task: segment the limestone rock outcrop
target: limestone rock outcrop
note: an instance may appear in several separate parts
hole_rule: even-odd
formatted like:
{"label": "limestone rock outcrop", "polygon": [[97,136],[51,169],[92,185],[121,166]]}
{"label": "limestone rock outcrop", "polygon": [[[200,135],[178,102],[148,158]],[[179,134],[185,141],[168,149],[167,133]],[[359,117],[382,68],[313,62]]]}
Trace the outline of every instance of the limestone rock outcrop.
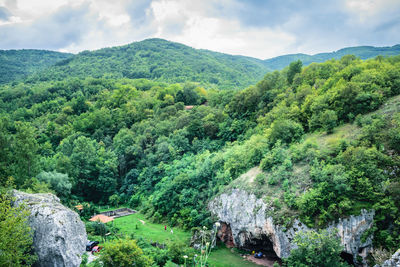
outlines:
{"label": "limestone rock outcrop", "polygon": [[[273,218],[266,215],[268,207],[262,199],[258,199],[255,195],[239,189],[234,189],[227,193],[221,194],[215,198],[209,203],[208,207],[212,214],[216,216],[223,226],[225,224],[230,227],[234,245],[238,247],[247,247],[258,242],[257,240],[269,240],[274,251],[279,258],[286,258],[290,255],[290,251],[296,247],[293,241],[294,236],[300,231],[308,231],[312,230],[305,225],[300,221],[296,219],[291,227],[287,229],[283,226],[274,223]],[[341,242],[345,249],[344,252],[351,254],[355,261],[358,255],[364,258],[372,247],[372,239],[361,240],[364,232],[372,226],[373,221],[374,211],[369,211],[363,210],[359,216],[350,216],[349,218],[341,219],[337,222],[329,225],[328,229],[337,228]],[[224,233],[226,237],[229,233]],[[267,244],[263,241],[263,245]]]}
{"label": "limestone rock outcrop", "polygon": [[400,249],[396,251],[389,260],[386,260],[383,264],[379,265],[375,265],[374,267],[400,267]]}
{"label": "limestone rock outcrop", "polygon": [[86,229],[84,224],[80,219],[77,213],[62,205],[57,197],[51,194],[29,194],[18,191],[14,191],[15,200],[13,205],[20,205],[22,202],[30,212],[29,221],[30,226],[33,231],[33,244],[35,252],[39,259],[34,266],[47,267],[63,267],[61,266],[72,267],[79,266],[81,262],[81,257],[85,250],[87,239]]}

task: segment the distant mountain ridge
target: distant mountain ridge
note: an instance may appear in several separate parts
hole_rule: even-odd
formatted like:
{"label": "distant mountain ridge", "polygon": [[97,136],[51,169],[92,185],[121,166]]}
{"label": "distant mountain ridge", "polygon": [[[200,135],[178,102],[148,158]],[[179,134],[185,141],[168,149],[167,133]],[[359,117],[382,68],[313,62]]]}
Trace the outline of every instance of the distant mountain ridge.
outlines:
{"label": "distant mountain ridge", "polygon": [[43,70],[53,65],[57,62],[73,56],[73,54],[44,50],[24,49],[22,50],[0,50],[0,84],[22,79],[26,78],[27,76],[39,71]]}
{"label": "distant mountain ridge", "polygon": [[364,60],[378,55],[387,56],[400,54],[400,45],[395,45],[391,47],[382,47],[364,46],[344,48],[330,53],[320,53],[315,55],[299,54],[290,54],[263,60],[255,58],[237,55],[232,55],[201,49],[197,49],[181,44],[161,39],[153,38],[121,46],[107,48],[91,51],[84,51],[76,55],[44,50],[0,50],[0,84],[26,79],[30,82],[50,80],[60,80],[71,77],[82,78],[91,77],[134,78],[142,78],[171,83],[191,81],[210,87],[216,86],[221,89],[232,88],[243,88],[256,83],[268,72],[275,70],[283,69],[293,61],[301,60],[305,66],[315,62],[323,62],[332,58],[339,59],[346,54],[352,54]]}
{"label": "distant mountain ridge", "polygon": [[308,65],[314,62],[319,63],[332,59],[339,59],[344,56],[350,54],[354,55],[362,59],[366,59],[375,57],[379,55],[386,56],[392,56],[400,54],[400,44],[397,45],[385,47],[363,46],[351,47],[344,48],[337,51],[331,52],[319,53],[314,55],[302,54],[303,53],[296,54],[292,54],[284,55],[264,60],[263,62],[266,67],[272,70],[278,70],[282,69],[287,66],[292,62],[297,60],[301,60],[304,65]]}
{"label": "distant mountain ridge", "polygon": [[264,65],[262,60],[240,56],[236,56],[205,50],[195,49],[185,45],[160,39],[148,39],[122,46],[101,49],[93,51],[85,51],[57,63],[53,66],[31,77],[34,80],[60,80],[69,77],[85,78],[89,76],[94,77],[129,78],[133,79],[142,78],[171,83],[177,83],[189,81],[198,82],[203,85],[210,86],[217,86],[221,88],[244,88],[259,81],[269,70]]}

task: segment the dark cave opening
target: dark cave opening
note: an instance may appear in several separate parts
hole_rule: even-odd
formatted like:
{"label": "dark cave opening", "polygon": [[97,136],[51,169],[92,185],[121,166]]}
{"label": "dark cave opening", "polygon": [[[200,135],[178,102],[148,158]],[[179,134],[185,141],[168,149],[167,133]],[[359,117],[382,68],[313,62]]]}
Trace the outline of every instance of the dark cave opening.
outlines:
{"label": "dark cave opening", "polygon": [[344,261],[352,266],[355,266],[354,261],[353,255],[349,253],[342,251],[340,255],[340,256]]}
{"label": "dark cave opening", "polygon": [[281,259],[278,257],[273,248],[273,244],[269,237],[264,234],[259,235],[261,236],[256,237],[252,236],[248,238],[245,244],[242,248],[243,249],[251,252],[254,251],[255,253],[260,252],[262,252],[268,260],[281,262]]}
{"label": "dark cave opening", "polygon": [[[273,244],[269,237],[265,234],[257,235],[256,236],[248,232],[244,231],[239,233],[238,240],[245,240],[243,244],[237,248],[247,252],[243,256],[248,253],[250,254],[254,251],[255,253],[262,252],[263,256],[262,258],[255,258],[254,255],[246,255],[247,259],[259,265],[266,266],[272,266],[276,262],[280,265],[282,264],[282,260],[278,257],[273,248]],[[218,240],[226,244],[227,247],[236,247],[235,240],[233,237],[232,232],[230,225],[223,222],[221,222],[221,226],[217,233]]]}

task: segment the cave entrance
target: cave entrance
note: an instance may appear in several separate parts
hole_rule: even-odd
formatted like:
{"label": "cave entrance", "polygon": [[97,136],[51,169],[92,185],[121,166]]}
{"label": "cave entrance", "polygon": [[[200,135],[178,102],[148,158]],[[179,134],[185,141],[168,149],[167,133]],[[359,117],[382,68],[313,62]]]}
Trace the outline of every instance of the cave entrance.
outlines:
{"label": "cave entrance", "polygon": [[344,261],[352,266],[355,266],[354,261],[353,255],[349,253],[342,251],[340,255],[340,256]]}
{"label": "cave entrance", "polygon": [[256,237],[252,236],[250,237],[242,248],[242,249],[246,250],[250,252],[254,251],[256,253],[260,252],[264,255],[260,262],[257,262],[258,264],[266,266],[272,266],[273,262],[277,262],[280,264],[282,263],[281,259],[278,257],[273,248],[273,244],[269,237],[265,234],[261,234],[261,235]]}

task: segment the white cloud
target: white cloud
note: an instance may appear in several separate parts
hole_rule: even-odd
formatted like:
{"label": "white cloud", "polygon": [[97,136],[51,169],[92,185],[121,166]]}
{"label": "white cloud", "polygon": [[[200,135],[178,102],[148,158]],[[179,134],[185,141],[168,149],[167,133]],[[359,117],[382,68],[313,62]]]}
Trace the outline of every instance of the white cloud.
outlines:
{"label": "white cloud", "polygon": [[400,1],[396,0],[348,0],[344,3],[347,10],[351,15],[352,21],[353,23],[368,24],[374,24],[375,20],[386,19],[388,18],[383,14],[389,14],[393,11],[397,9],[397,12],[400,6]]}
{"label": "white cloud", "polygon": [[21,48],[37,48],[76,52],[130,43],[148,38],[157,37],[183,43],[193,47],[233,54],[238,54],[262,58],[267,58],[283,54],[300,52],[311,53],[335,50],[350,45],[392,45],[400,42],[400,0],[327,0],[323,3],[312,0],[300,1],[290,4],[282,1],[236,0],[97,0],[0,0],[0,6],[6,14],[0,22],[0,49]]}
{"label": "white cloud", "polygon": [[237,54],[263,58],[267,58],[284,52],[286,47],[292,45],[295,40],[294,36],[285,32],[278,28],[262,27],[264,28],[245,27],[237,20],[209,16],[207,11],[208,7],[204,4],[201,9],[195,6],[200,1],[162,1],[154,1],[151,6],[154,16],[154,22],[157,28],[157,37],[163,38],[183,43],[193,47],[212,50],[232,54]]}

